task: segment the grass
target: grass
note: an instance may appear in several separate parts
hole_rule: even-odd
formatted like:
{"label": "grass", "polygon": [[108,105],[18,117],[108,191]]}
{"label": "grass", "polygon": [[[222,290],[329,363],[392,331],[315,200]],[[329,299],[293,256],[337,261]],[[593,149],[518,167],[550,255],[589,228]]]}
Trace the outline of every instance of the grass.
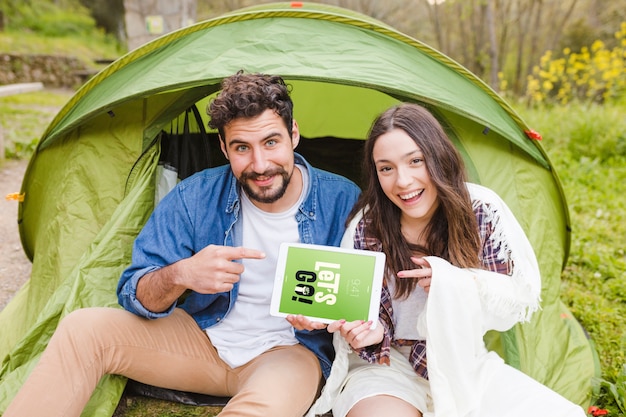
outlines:
{"label": "grass", "polygon": [[619,104],[605,105],[573,104],[566,107],[543,108],[531,110],[520,107],[519,112],[532,127],[543,134],[543,145],[561,179],[568,202],[573,230],[570,255],[562,277],[562,297],[574,315],[590,334],[597,348],[602,368],[602,379],[597,381],[600,388],[596,404],[610,411],[610,415],[626,415],[626,313],[626,169],[626,101]]}
{"label": "grass", "polygon": [[[0,97],[0,128],[4,128],[5,158],[20,159],[28,158],[33,151],[41,135],[58,110],[71,97],[73,91],[51,91],[21,94],[7,97]],[[37,54],[71,56],[75,57],[84,63],[87,68],[98,69],[97,65],[94,61],[98,59],[114,59],[125,53],[118,42],[98,31],[93,31],[81,36],[43,36],[26,29],[17,31],[7,30],[0,33],[0,52],[16,54]]]}
{"label": "grass", "polygon": [[25,159],[30,157],[39,139],[60,108],[69,100],[73,92],[69,90],[56,90],[27,93],[4,97],[0,97],[0,128],[4,133],[5,155],[6,159]]}
{"label": "grass", "polygon": [[44,37],[38,34],[25,31],[15,32],[7,31],[5,32],[0,32],[0,52],[4,52],[18,54],[37,54],[71,56],[75,57],[84,63],[89,67],[95,67],[94,60],[99,59],[114,59],[120,56],[125,52],[118,43],[111,38],[97,32],[85,37],[69,36],[56,37],[48,36]]}
{"label": "grass", "polygon": [[161,400],[149,399],[144,397],[124,396],[113,417],[146,417],[151,416],[186,417],[214,417],[221,411],[221,407],[207,406],[194,406],[175,403]]}

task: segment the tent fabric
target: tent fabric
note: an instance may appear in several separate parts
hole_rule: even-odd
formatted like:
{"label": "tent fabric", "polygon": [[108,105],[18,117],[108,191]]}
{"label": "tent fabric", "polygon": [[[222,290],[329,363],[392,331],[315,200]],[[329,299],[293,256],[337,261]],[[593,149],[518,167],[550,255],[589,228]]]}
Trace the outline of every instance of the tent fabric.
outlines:
{"label": "tent fabric", "polygon": [[[490,332],[487,345],[500,354],[507,362],[582,406],[590,400],[591,378],[599,373],[592,344],[559,297],[561,273],[567,259],[570,241],[569,214],[560,181],[540,143],[527,137],[528,127],[507,103],[474,75],[438,51],[375,20],[346,10],[317,4],[277,3],[241,10],[170,33],[118,59],[84,85],[57,114],[44,133],[29,164],[22,187],[25,197],[17,212],[24,251],[33,262],[32,277],[0,314],[0,357],[4,358],[0,372],[0,412],[4,410],[43,350],[60,319],[74,309],[93,305],[117,306],[115,289],[120,273],[130,261],[132,242],[153,209],[160,151],[159,134],[195,103],[202,113],[223,78],[241,69],[282,75],[291,86],[295,113],[304,139],[297,149],[313,164],[359,180],[359,149],[376,114],[401,101],[422,103],[438,117],[465,159],[471,180],[497,191],[518,219],[536,252],[542,276],[542,308],[531,321],[503,333]],[[120,377],[106,377],[101,383],[83,416],[111,416],[126,382]],[[215,140],[215,132],[208,131],[209,140]]]}

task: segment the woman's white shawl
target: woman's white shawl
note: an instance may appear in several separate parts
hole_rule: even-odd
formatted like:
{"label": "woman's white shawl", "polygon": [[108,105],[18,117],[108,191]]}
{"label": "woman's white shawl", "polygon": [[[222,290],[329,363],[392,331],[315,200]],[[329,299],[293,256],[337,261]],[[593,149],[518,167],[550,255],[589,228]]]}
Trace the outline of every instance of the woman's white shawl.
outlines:
{"label": "woman's white shawl", "polygon": [[[510,210],[497,194],[483,186],[467,184],[474,206],[483,205],[486,219],[494,228],[491,238],[494,248],[499,248],[498,256],[501,260],[513,263],[513,275],[509,276],[478,269],[460,269],[437,257],[426,257],[432,268],[432,279],[426,307],[418,319],[419,333],[426,336],[429,379],[435,412],[425,412],[424,417],[466,417],[474,415],[486,393],[486,388],[491,376],[503,366],[504,362],[496,353],[487,351],[483,341],[484,334],[489,330],[505,331],[518,322],[528,321],[534,311],[539,308],[541,284],[539,268],[532,248],[521,227]],[[334,339],[336,355],[329,378],[321,395],[308,412],[307,416],[322,414],[331,409],[348,371],[348,355],[351,350],[343,338],[336,332]],[[354,230],[359,219],[354,219],[346,231],[342,243],[343,247],[353,247]]]}

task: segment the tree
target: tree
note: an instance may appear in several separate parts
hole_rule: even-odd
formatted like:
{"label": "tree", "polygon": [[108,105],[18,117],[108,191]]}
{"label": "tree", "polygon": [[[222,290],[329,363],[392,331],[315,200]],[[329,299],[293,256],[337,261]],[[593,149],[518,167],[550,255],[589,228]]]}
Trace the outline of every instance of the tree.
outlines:
{"label": "tree", "polygon": [[[617,31],[621,22],[626,20],[626,10],[622,1],[608,0],[388,0],[384,2],[372,0],[312,0],[315,2],[329,4],[351,9],[378,19],[403,32],[437,49],[463,65],[497,90],[500,84],[499,73],[503,74],[512,92],[518,94],[525,91],[527,78],[546,50],[552,49],[557,53],[567,46],[578,47],[589,46],[594,39],[601,39],[609,46],[615,45],[613,34]],[[206,18],[239,8],[271,1],[267,0],[226,0],[222,2],[212,1],[200,3],[199,15]]]}
{"label": "tree", "polygon": [[494,9],[494,0],[487,0],[486,11],[486,16],[488,31],[489,46],[490,66],[490,72],[489,83],[494,89],[498,90],[498,74],[500,70],[499,64],[498,45],[497,47],[496,31],[494,17],[495,10]]}
{"label": "tree", "polygon": [[90,10],[92,17],[95,19],[97,26],[103,28],[106,32],[111,34],[121,41],[125,41],[124,18],[124,7],[123,0],[80,0],[81,4]]}
{"label": "tree", "polygon": [[[526,77],[546,50],[557,48],[566,30],[575,18],[584,17],[589,14],[585,8],[607,6],[610,1],[605,0],[421,0],[422,5],[426,8],[429,25],[420,29],[418,37],[427,38],[429,30],[432,34],[434,46],[449,56],[458,61],[478,76],[488,82],[494,89],[498,88],[499,81],[498,72],[504,72],[514,91],[519,92],[524,90]],[[612,5],[614,13],[620,7]],[[617,25],[612,25],[613,32]]]}

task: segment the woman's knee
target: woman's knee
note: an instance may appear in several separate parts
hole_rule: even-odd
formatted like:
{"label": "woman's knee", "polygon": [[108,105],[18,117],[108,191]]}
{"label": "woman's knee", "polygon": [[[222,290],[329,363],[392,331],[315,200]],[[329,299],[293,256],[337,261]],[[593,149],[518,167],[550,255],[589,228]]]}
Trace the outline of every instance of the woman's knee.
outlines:
{"label": "woman's knee", "polygon": [[376,396],[365,398],[357,402],[350,410],[345,417],[361,417],[385,415],[396,416],[396,415],[418,417],[422,417],[422,414],[419,410],[409,403],[399,398],[387,395],[376,395]]}

